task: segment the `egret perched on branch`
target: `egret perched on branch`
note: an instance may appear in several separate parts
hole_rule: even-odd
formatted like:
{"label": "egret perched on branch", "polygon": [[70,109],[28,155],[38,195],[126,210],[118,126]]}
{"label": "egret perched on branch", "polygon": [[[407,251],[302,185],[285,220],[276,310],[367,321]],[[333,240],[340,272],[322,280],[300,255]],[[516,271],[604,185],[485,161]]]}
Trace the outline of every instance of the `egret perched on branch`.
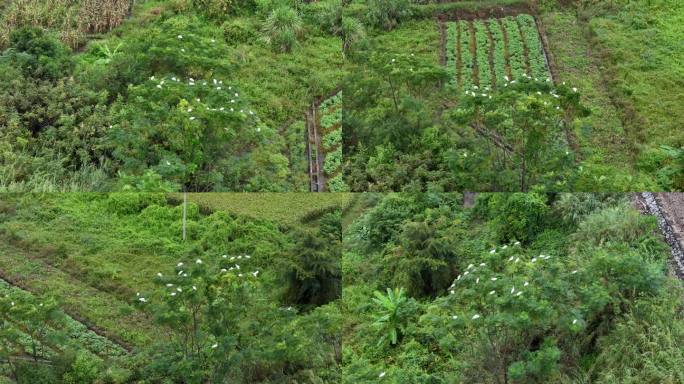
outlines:
{"label": "egret perched on branch", "polygon": [[478,314],[474,314],[476,315],[473,315],[472,319],[474,320],[480,318],[480,315]]}

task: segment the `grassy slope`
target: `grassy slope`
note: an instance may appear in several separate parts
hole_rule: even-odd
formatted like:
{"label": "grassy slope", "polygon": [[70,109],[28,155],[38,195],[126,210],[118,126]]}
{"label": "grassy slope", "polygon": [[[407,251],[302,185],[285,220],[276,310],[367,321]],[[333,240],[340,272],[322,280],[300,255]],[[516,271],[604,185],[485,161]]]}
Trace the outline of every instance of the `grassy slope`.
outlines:
{"label": "grassy slope", "polygon": [[631,160],[629,155],[625,153],[622,139],[624,132],[619,112],[612,103],[602,81],[600,60],[592,53],[592,46],[583,33],[582,27],[578,23],[574,15],[566,12],[551,12],[543,15],[542,20],[545,27],[551,50],[558,69],[559,81],[564,81],[580,89],[583,103],[590,108],[592,115],[586,120],[594,129],[581,129],[577,133],[583,153],[587,155],[593,154],[604,158],[605,162],[628,165]]}
{"label": "grassy slope", "polygon": [[681,91],[684,86],[684,47],[681,42],[684,31],[684,2],[673,0],[655,2],[640,1],[641,5],[635,5],[635,11],[624,11],[615,17],[595,18],[591,20],[591,25],[600,43],[610,51],[619,76],[623,81],[619,85],[633,95],[632,99],[638,112],[646,121],[644,132],[646,139],[653,145],[675,141],[681,144],[684,139],[681,129],[681,122],[684,118],[684,92]]}
{"label": "grassy slope", "polygon": [[[325,209],[333,206],[344,207],[349,203],[353,195],[349,193],[289,193],[285,194],[279,193],[213,193],[209,194],[188,194],[188,200],[213,210],[223,210],[232,214],[249,216],[254,218],[272,220],[288,226],[297,225],[306,214],[313,211]],[[182,198],[182,195],[173,195],[177,198]]]}
{"label": "grassy slope", "polygon": [[[131,305],[137,291],[144,291],[152,288],[151,280],[155,274],[186,258],[193,248],[198,246],[197,237],[192,230],[200,218],[189,209],[189,239],[186,243],[180,242],[181,207],[167,208],[178,220],[158,220],[154,214],[114,214],[108,207],[107,198],[97,194],[65,194],[54,195],[12,196],[5,202],[17,208],[15,213],[0,224],[0,276],[37,294],[53,294],[63,298],[66,312],[102,330],[107,335],[134,345],[142,346],[151,341],[158,332],[147,316]],[[234,215],[248,215],[260,219],[278,220],[284,226],[295,226],[306,213],[332,206],[344,206],[351,200],[352,194],[236,194],[190,194],[190,199],[215,209],[225,210]],[[280,240],[265,235],[263,244],[253,244],[256,253],[270,252],[261,247]]]}
{"label": "grassy slope", "polygon": [[[588,120],[593,129],[581,128],[578,133],[584,154],[595,156],[596,162],[607,163],[635,175],[638,163],[648,156],[645,151],[664,145],[681,145],[684,138],[679,128],[684,117],[684,93],[675,91],[683,88],[684,54],[681,48],[681,36],[684,32],[684,6],[667,0],[652,6],[643,4],[630,11],[623,11],[614,15],[592,17],[588,23],[579,21],[574,12],[564,11],[550,12],[542,15],[561,80],[577,85],[592,113]],[[655,176],[644,171],[638,177],[644,180],[653,180]]]}
{"label": "grassy slope", "polygon": [[49,265],[22,249],[9,245],[3,236],[0,251],[0,269],[5,277],[14,283],[39,295],[55,295],[61,298],[65,312],[83,320],[88,324],[102,330],[104,335],[138,346],[142,346],[154,339],[156,332],[148,317],[134,308],[131,304],[120,299],[109,293],[95,288],[64,271]]}

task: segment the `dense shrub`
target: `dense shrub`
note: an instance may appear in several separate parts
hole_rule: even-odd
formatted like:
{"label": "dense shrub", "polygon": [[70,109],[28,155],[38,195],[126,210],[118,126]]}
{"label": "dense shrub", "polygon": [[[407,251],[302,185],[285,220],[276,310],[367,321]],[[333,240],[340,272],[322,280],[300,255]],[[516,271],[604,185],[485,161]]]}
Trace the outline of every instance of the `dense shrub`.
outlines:
{"label": "dense shrub", "polygon": [[402,21],[411,16],[410,0],[368,0],[368,20],[370,24],[376,27],[390,30],[397,26]]}

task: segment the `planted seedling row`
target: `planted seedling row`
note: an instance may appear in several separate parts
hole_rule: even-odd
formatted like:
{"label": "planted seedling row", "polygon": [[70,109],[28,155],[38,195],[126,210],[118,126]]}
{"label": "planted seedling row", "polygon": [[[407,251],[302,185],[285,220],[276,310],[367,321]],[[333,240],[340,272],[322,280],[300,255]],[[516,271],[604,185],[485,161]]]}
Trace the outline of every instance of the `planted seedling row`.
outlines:
{"label": "planted seedling row", "polygon": [[550,77],[550,73],[544,57],[544,51],[535,20],[531,15],[522,14],[515,17],[507,17],[500,19],[476,20],[471,21],[463,20],[446,23],[446,63],[449,73],[453,76],[448,84],[452,88],[463,91],[470,90],[475,86],[486,89],[500,87],[507,81],[528,76],[542,79]]}

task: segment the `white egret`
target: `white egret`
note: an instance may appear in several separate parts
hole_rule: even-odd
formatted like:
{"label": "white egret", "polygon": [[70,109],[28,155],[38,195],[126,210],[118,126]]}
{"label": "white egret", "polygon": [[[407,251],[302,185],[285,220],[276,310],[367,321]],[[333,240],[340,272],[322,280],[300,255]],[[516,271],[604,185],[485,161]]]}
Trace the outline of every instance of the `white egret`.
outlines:
{"label": "white egret", "polygon": [[218,344],[216,343],[211,346],[212,349],[216,349],[218,346]]}
{"label": "white egret", "polygon": [[495,294],[495,290],[493,290],[489,292],[489,295],[491,295]]}
{"label": "white egret", "polygon": [[476,315],[473,315],[472,319],[474,320],[480,318],[480,315],[478,314],[474,314]]}
{"label": "white egret", "polygon": [[171,287],[174,285],[171,283],[167,283],[166,285],[167,287]]}
{"label": "white egret", "polygon": [[458,320],[458,316],[456,315],[452,315],[452,319],[456,320],[457,318]]}
{"label": "white egret", "polygon": [[579,271],[575,270],[574,270],[570,273],[575,274]]}
{"label": "white egret", "polygon": [[524,286],[528,286],[529,284],[530,283],[526,281],[524,284]]}
{"label": "white egret", "polygon": [[177,267],[180,267],[184,265],[183,262],[179,262],[177,265]]}
{"label": "white egret", "polygon": [[486,266],[486,263],[481,263],[478,265],[482,267]]}
{"label": "white egret", "polygon": [[196,264],[202,264],[202,260],[201,259],[197,259],[196,262]]}
{"label": "white egret", "polygon": [[378,377],[381,378],[385,376],[386,372],[384,372],[384,371],[380,373]]}
{"label": "white egret", "polygon": [[467,268],[468,269],[470,269],[474,267],[474,265],[473,264],[469,264]]}
{"label": "white egret", "polygon": [[493,281],[497,281],[498,278],[497,277],[493,277],[489,280]]}
{"label": "white egret", "polygon": [[575,318],[572,322],[573,325],[577,323],[579,321],[576,319]]}
{"label": "white egret", "polygon": [[512,287],[511,292],[512,295],[515,291],[515,287]]}

